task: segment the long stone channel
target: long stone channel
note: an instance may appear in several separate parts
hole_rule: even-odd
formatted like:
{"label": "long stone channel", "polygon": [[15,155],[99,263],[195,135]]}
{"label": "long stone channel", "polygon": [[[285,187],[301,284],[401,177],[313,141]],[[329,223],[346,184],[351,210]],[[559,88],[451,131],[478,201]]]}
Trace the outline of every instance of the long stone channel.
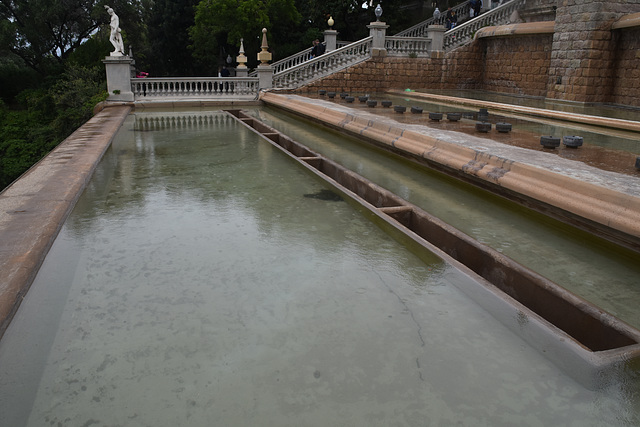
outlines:
{"label": "long stone channel", "polygon": [[506,325],[580,382],[591,387],[609,371],[640,361],[640,331],[630,326],[585,300],[493,249],[477,241],[434,216],[352,171],[321,155],[240,110],[228,110],[228,112],[313,173],[327,182],[343,195],[373,215],[374,219],[393,234],[407,237],[426,250],[434,253],[473,277],[478,286],[467,286],[462,290]]}

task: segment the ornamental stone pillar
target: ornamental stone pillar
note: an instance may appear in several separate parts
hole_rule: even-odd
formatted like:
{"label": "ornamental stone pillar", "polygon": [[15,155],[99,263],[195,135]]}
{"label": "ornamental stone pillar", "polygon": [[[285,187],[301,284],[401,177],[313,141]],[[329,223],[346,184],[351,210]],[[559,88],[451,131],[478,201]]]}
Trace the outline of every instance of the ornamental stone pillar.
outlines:
{"label": "ornamental stone pillar", "polygon": [[272,54],[268,50],[268,46],[266,34],[268,29],[263,28],[262,32],[263,34],[261,48],[261,52],[257,53],[257,58],[260,62],[257,68],[257,72],[259,79],[259,89],[268,89],[273,87],[273,67],[269,63],[272,58]]}

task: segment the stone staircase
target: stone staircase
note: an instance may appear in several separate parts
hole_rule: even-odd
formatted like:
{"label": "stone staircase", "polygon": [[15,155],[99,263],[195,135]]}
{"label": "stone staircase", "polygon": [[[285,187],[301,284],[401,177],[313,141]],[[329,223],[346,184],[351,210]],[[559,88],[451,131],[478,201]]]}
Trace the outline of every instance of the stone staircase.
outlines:
{"label": "stone staircase", "polygon": [[[372,36],[353,43],[347,44],[335,50],[316,58],[310,59],[310,48],[272,64],[274,70],[273,87],[277,89],[294,89],[305,85],[336,72],[352,66],[371,58],[372,44]],[[460,19],[466,21],[452,29],[445,32],[443,47],[444,51],[450,51],[467,44],[471,42],[477,30],[483,27],[508,24],[511,15],[525,4],[526,0],[510,0],[495,8],[488,10],[469,20],[469,0],[452,8]],[[385,48],[389,56],[406,56],[413,53],[418,57],[428,55],[431,49],[431,42],[428,38],[429,25],[444,25],[446,13],[442,13],[437,18],[433,17],[385,39]]]}
{"label": "stone staircase", "polygon": [[[387,56],[410,57],[429,57],[433,50],[450,51],[470,43],[478,30],[483,27],[507,24],[513,13],[524,5],[527,0],[510,0],[495,8],[486,11],[472,19],[468,19],[470,7],[468,1],[453,7],[462,23],[442,34],[442,29],[445,19],[445,13],[400,32],[393,36],[373,35],[352,43],[339,42],[336,49],[328,52],[316,58],[310,58],[310,48],[271,64],[273,70],[272,89],[295,89],[372,58],[374,50],[384,50]],[[265,87],[254,72],[243,78],[167,78],[131,79],[131,97],[138,101],[145,100],[192,99],[196,98],[209,99],[255,99],[261,87]]]}

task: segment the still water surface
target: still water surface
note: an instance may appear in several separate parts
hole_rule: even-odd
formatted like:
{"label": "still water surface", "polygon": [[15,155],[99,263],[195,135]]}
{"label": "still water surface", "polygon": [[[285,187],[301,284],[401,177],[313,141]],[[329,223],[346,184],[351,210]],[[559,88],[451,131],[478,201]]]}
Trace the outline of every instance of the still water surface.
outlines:
{"label": "still water surface", "polygon": [[391,157],[389,153],[374,149],[369,145],[317,125],[302,121],[272,108],[265,108],[252,113],[286,134],[420,207],[483,243],[490,246],[638,328],[640,322],[640,255],[611,244],[567,225],[490,194],[475,187],[420,167],[413,166],[403,159]]}
{"label": "still water surface", "polygon": [[584,389],[456,289],[455,283],[471,280],[434,256],[420,259],[388,236],[347,203],[313,197],[326,187],[317,179],[242,126],[218,112],[165,114],[167,125],[148,131],[134,131],[134,116],[126,122],[60,234],[15,319],[0,343],[0,411],[3,426],[431,426],[435,425],[502,426],[519,425],[632,426],[640,422],[635,380],[613,381],[594,391]]}

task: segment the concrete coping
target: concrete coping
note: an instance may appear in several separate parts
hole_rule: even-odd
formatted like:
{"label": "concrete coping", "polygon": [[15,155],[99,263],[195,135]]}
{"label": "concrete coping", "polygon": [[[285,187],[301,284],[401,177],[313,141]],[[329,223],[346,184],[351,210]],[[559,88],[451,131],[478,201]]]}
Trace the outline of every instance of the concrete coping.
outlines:
{"label": "concrete coping", "polygon": [[552,110],[501,103],[497,102],[455,97],[451,96],[416,92],[405,92],[401,90],[388,90],[387,93],[405,97],[410,97],[422,99],[426,101],[433,101],[476,107],[527,115],[594,126],[624,130],[635,132],[640,132],[640,121],[636,121],[604,117]]}
{"label": "concrete coping", "polygon": [[640,27],[640,13],[635,13],[626,15],[616,21],[612,25],[612,29],[614,30],[628,28],[636,27]]}
{"label": "concrete coping", "polygon": [[544,34],[554,34],[555,21],[542,21],[544,22],[521,23],[497,26],[484,27],[478,30],[476,34],[476,38],[502,37],[523,35]]}
{"label": "concrete coping", "polygon": [[64,222],[89,181],[97,165],[118,130],[131,110],[129,106],[121,105],[101,110],[7,188],[0,192],[0,338],[10,322],[29,288]]}

